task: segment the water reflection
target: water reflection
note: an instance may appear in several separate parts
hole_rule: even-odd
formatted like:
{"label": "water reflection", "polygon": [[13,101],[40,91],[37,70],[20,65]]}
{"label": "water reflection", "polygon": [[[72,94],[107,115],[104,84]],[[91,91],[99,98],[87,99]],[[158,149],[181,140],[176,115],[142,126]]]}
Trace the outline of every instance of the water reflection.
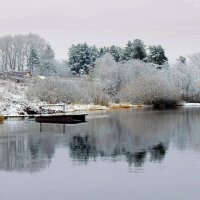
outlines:
{"label": "water reflection", "polygon": [[34,135],[8,135],[6,136],[1,133],[0,140],[0,169],[4,171],[20,171],[25,172],[23,171],[34,172],[39,171],[49,165],[53,156],[55,152],[55,145],[53,141],[53,137],[41,137],[37,135],[33,136]]}
{"label": "water reflection", "polygon": [[131,166],[133,163],[135,167],[141,167],[144,163],[146,158],[147,152],[145,151],[141,151],[143,152],[138,152],[133,154],[128,152],[126,155],[127,156],[127,160],[130,166]]}
{"label": "water reflection", "polygon": [[156,145],[150,149],[151,155],[150,160],[153,161],[161,161],[163,160],[166,153],[167,148],[166,147],[164,144],[160,143],[161,144]]}
{"label": "water reflection", "polygon": [[70,155],[72,158],[81,162],[87,163],[90,157],[95,158],[97,157],[97,150],[94,141],[92,141],[88,135],[84,136],[73,136],[70,142],[69,143],[70,151]]}
{"label": "water reflection", "polygon": [[147,162],[162,162],[171,146],[175,146],[178,150],[184,150],[188,149],[196,151],[200,151],[200,114],[200,109],[187,109],[160,111],[148,110],[115,112],[99,114],[90,114],[87,124],[73,125],[65,126],[61,125],[43,124],[41,133],[41,127],[33,121],[7,121],[2,125],[0,125],[0,170],[7,171],[36,172],[41,170],[49,166],[54,156],[56,156],[56,148],[61,148],[66,149],[66,154],[62,155],[65,157],[69,149],[69,157],[80,164],[87,164],[91,160],[95,160],[99,158],[103,158],[103,160],[114,161],[118,160],[123,162],[127,162],[129,166],[140,168]]}

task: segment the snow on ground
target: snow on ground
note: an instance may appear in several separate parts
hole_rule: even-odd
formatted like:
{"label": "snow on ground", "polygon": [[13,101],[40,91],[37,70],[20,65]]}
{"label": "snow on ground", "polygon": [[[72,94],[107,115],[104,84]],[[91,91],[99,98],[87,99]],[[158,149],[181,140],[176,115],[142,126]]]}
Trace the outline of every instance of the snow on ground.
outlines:
{"label": "snow on ground", "polygon": [[185,102],[181,104],[181,106],[188,107],[194,107],[192,106],[199,107],[200,105],[200,103],[187,103]]}
{"label": "snow on ground", "polygon": [[0,78],[0,114],[5,115],[13,115],[18,114],[16,115],[23,114],[23,108],[28,105],[28,100],[27,100],[25,95],[26,87],[21,83],[16,83],[11,81],[5,80],[1,80]]}
{"label": "snow on ground", "polygon": [[[26,92],[27,88],[24,83],[16,83],[12,81],[8,80],[4,80],[0,79],[0,115],[7,116],[25,116],[42,113],[62,113],[63,111],[63,106],[57,106],[59,105],[63,105],[63,103],[59,104],[53,106],[41,101],[37,100],[33,101],[29,101],[26,96]],[[108,107],[97,105],[91,105],[93,104],[86,105],[82,105],[74,104],[72,105],[65,105],[65,112],[83,111],[98,110],[103,110],[108,109]]]}

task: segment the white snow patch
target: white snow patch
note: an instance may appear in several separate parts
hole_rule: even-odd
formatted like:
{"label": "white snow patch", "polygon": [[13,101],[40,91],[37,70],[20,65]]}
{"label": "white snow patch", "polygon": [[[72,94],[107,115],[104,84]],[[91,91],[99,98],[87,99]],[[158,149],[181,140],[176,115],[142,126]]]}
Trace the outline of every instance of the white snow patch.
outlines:
{"label": "white snow patch", "polygon": [[39,76],[37,77],[43,80],[47,78],[44,76]]}
{"label": "white snow patch", "polygon": [[195,107],[200,107],[200,103],[185,103],[185,102],[181,104],[181,106],[188,107],[197,106]]}

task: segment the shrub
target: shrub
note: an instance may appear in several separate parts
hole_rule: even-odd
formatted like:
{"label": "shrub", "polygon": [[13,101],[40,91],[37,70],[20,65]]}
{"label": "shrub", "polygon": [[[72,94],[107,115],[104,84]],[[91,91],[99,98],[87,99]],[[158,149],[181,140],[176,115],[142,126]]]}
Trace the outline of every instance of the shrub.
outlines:
{"label": "shrub", "polygon": [[131,82],[121,91],[119,95],[122,101],[130,102],[135,103],[140,103],[149,104],[153,105],[157,107],[162,106],[170,106],[177,105],[180,101],[181,100],[179,91],[178,90],[174,85],[174,84],[169,82],[166,78],[158,74],[153,76],[144,75],[139,77]]}
{"label": "shrub", "polygon": [[142,74],[147,73],[150,71],[154,71],[155,70],[151,67],[153,66],[148,65],[142,61],[138,60],[132,60],[120,62],[116,62],[110,54],[105,54],[105,55],[101,57],[96,61],[94,70],[90,73],[91,77],[95,79],[102,87],[105,92],[111,97],[113,101],[118,101],[118,94],[122,89],[128,83]]}
{"label": "shrub", "polygon": [[93,82],[79,79],[70,80],[61,80],[53,78],[44,79],[44,80],[40,79],[34,79],[26,93],[28,98],[28,99],[33,100],[34,98],[38,98],[39,100],[44,101],[50,103],[57,103],[62,102],[70,104],[73,103],[89,104],[90,103],[96,104],[107,105],[109,102],[109,98],[102,90],[99,86],[94,83]]}

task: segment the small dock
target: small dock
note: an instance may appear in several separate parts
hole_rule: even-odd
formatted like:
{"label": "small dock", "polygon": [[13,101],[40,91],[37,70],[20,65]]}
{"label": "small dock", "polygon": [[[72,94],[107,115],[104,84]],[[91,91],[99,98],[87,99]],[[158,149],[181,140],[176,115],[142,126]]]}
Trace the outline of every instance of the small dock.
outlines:
{"label": "small dock", "polygon": [[55,106],[61,106],[63,109],[63,114],[50,114],[44,115],[40,114],[40,116],[36,116],[35,121],[39,123],[46,123],[63,124],[75,124],[82,123],[86,122],[86,115],[88,114],[64,114],[66,113],[65,108],[65,104],[57,104],[55,105],[51,104],[49,105],[45,105],[40,107],[40,108],[44,107]]}
{"label": "small dock", "polygon": [[11,118],[21,119],[28,118],[34,118],[36,122],[41,123],[45,123],[62,124],[75,124],[82,123],[86,122],[86,116],[89,114],[81,113],[67,113],[65,109],[65,105],[61,104],[55,104],[57,105],[52,104],[48,105],[40,106],[40,108],[46,107],[50,107],[61,106],[63,109],[62,113],[44,114],[41,111],[40,114],[26,115],[7,116],[0,115],[0,123],[4,123],[4,119]]}
{"label": "small dock", "polygon": [[86,115],[88,114],[67,114],[65,115],[51,115],[37,116],[35,119],[36,122],[41,123],[47,123],[64,124],[75,124],[82,123],[86,122]]}

